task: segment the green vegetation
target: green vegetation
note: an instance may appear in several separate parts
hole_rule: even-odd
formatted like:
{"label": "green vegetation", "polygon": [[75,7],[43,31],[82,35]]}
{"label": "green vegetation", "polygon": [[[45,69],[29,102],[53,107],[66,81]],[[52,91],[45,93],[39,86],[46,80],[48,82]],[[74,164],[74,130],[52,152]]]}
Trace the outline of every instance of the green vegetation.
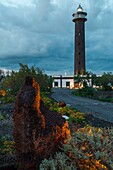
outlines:
{"label": "green vegetation", "polygon": [[48,160],[45,159],[41,164],[40,166],[40,170],[59,170],[57,169],[64,170],[78,170],[76,169],[83,170],[108,170],[113,169],[113,153],[112,155],[113,147],[112,143],[113,139],[113,129],[103,129],[91,127],[89,126],[90,127],[85,127],[77,130],[75,134],[74,132],[71,139],[68,139],[67,143],[63,146],[62,151],[57,153]]}
{"label": "green vegetation", "polygon": [[[96,74],[90,73],[87,72],[84,76],[78,75],[74,77],[76,85],[77,88],[78,86],[78,89],[74,89],[76,90],[72,93],[75,95],[85,97],[93,98],[101,101],[112,102],[113,102],[113,74],[111,73],[103,73],[103,75],[101,76],[97,76]],[[110,97],[109,93],[112,92],[111,96]],[[109,92],[107,95],[106,92]],[[101,93],[102,92],[104,93]]]}
{"label": "green vegetation", "polygon": [[[25,77],[29,75],[34,77],[36,81],[40,84],[41,88],[41,96],[44,103],[51,111],[57,112],[63,116],[65,115],[69,117],[68,121],[71,129],[72,125],[72,138],[68,139],[66,144],[61,148],[61,152],[56,153],[56,154],[51,156],[50,159],[42,161],[40,165],[40,170],[74,170],[78,169],[83,170],[108,170],[113,169],[113,128],[107,128],[105,129],[92,127],[86,124],[86,119],[85,114],[66,106],[61,108],[58,103],[52,99],[47,97],[48,93],[51,89],[53,79],[42,72],[40,69],[33,66],[30,68],[26,65],[20,64],[20,68],[18,72],[11,71],[12,73],[2,77],[2,82],[0,86],[0,101],[3,103],[11,103],[15,101],[15,96],[23,85]],[[15,157],[15,153],[14,142],[12,136],[8,134],[0,135],[0,164],[7,164],[7,162],[15,163],[16,158]],[[110,86],[109,83],[113,84],[113,75],[104,73],[101,77],[96,77],[96,75],[92,74],[92,84],[102,86],[104,90],[108,90]],[[90,75],[87,76],[88,81],[84,77],[83,81],[80,76],[76,80],[78,83],[82,81],[84,87],[84,88],[76,90],[74,93],[81,96],[94,97],[95,92],[96,92],[94,88],[88,86],[87,82],[90,82]],[[8,130],[7,120],[9,119],[4,111],[0,115],[0,122],[3,123],[3,128]],[[104,101],[113,101],[113,99],[100,97],[99,100]],[[13,128],[12,124],[11,127],[9,128]]]}
{"label": "green vegetation", "polygon": [[0,152],[1,154],[5,154],[8,153],[13,154],[15,149],[14,148],[14,141],[12,141],[12,140],[7,138],[7,136],[3,136],[0,140]]}
{"label": "green vegetation", "polygon": [[104,87],[102,89],[106,91],[111,91],[112,90],[113,82],[113,77],[112,73],[104,73],[99,79],[98,81],[100,81],[100,86]]}
{"label": "green vegetation", "polygon": [[16,160],[15,149],[14,143],[15,145],[14,141],[9,137],[11,136],[6,135],[8,136],[2,136],[0,139],[0,165],[4,165],[5,166],[15,163]]}
{"label": "green vegetation", "polygon": [[77,89],[72,93],[78,96],[87,97],[93,97],[95,92],[95,89],[91,87],[84,87],[81,89]]}
{"label": "green vegetation", "polygon": [[77,111],[78,112],[73,113],[75,114],[70,114],[69,121],[73,123],[81,123],[81,124],[85,122],[86,118],[85,120],[85,114]]}
{"label": "green vegetation", "polygon": [[109,94],[106,96],[105,97],[103,96],[104,92],[102,94],[98,92],[102,92],[103,91],[98,89],[97,91],[95,88],[89,87],[84,87],[80,89],[75,89],[73,92],[74,95],[84,97],[90,98],[105,102],[113,102],[113,96],[112,98],[113,94],[112,95],[110,98]]}
{"label": "green vegetation", "polygon": [[91,82],[91,86],[96,85],[94,86],[99,86],[101,90],[110,91],[112,90],[113,82],[113,75],[110,71],[110,73],[103,73],[103,75],[101,76],[97,76],[97,75],[90,72],[91,73],[87,72],[86,72],[84,76],[78,75],[74,77],[75,83],[78,83],[79,84],[79,88],[82,84],[84,88],[88,87],[89,82]]}
{"label": "green vegetation", "polygon": [[[52,156],[48,160],[46,159],[42,162],[40,166],[40,170],[59,170],[57,169],[64,170],[78,170],[76,169],[85,170],[108,170],[113,169],[113,156],[112,151],[113,153],[113,147],[112,143],[113,139],[113,128],[109,129],[110,128],[103,129],[105,128],[97,128],[84,124],[85,120],[85,116],[84,114],[79,112],[75,109],[75,110],[71,109],[67,106],[63,107],[59,107],[58,103],[44,96],[43,95],[43,100],[46,105],[50,108],[50,110],[58,112],[62,115],[66,115],[70,117],[68,121],[76,126],[78,125],[76,124],[82,124],[86,125],[82,128],[75,127],[75,133],[73,130],[72,136],[63,147],[61,152],[59,152]],[[85,87],[81,89],[76,90],[76,95],[77,93],[82,96],[93,97],[94,93],[95,93],[95,89],[91,87],[88,87],[85,83]],[[109,97],[108,100],[110,100]]]}
{"label": "green vegetation", "polygon": [[88,72],[86,72],[85,75],[82,76],[78,74],[78,76],[77,74],[74,78],[75,83],[79,84],[79,87],[83,87],[82,86],[86,88],[87,86],[88,88],[88,83],[89,83],[92,76],[92,74]]}
{"label": "green vegetation", "polygon": [[[41,90],[42,91],[44,92],[51,91],[52,84],[53,78],[50,76],[48,76],[42,72],[43,71],[38,68],[34,66],[33,65],[30,69],[27,65],[20,64],[20,68],[19,71],[15,72],[17,71],[12,71],[10,75],[8,73],[4,78],[0,85],[0,101],[4,102],[2,103],[7,103],[14,102],[16,94],[18,93],[20,88],[23,86],[25,79],[26,76],[30,76],[34,77],[35,80],[39,83]],[[6,93],[6,95],[3,95],[3,91],[7,92]]]}
{"label": "green vegetation", "polygon": [[11,95],[10,96],[8,95],[1,97],[0,100],[2,104],[11,103],[15,101],[15,96]]}
{"label": "green vegetation", "polygon": [[85,121],[85,114],[78,111],[76,110],[78,109],[72,109],[69,107],[68,106],[62,107],[61,107],[58,105],[60,104],[55,101],[43,95],[42,99],[43,99],[45,105],[49,107],[49,110],[59,113],[63,116],[65,115],[69,117],[69,122],[74,123],[84,123]]}
{"label": "green vegetation", "polygon": [[109,102],[113,102],[113,98],[109,97],[110,98],[104,98],[100,97],[99,99],[100,101]]}
{"label": "green vegetation", "polygon": [[6,115],[3,111],[0,115],[0,121],[4,121],[6,119]]}

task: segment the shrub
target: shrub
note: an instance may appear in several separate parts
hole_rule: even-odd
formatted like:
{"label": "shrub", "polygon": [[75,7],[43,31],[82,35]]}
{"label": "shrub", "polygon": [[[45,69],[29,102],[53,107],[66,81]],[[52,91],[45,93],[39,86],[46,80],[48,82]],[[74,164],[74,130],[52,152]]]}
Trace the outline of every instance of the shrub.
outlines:
{"label": "shrub", "polygon": [[91,87],[88,87],[80,89],[74,91],[73,94],[80,96],[87,97],[93,97],[95,90],[95,89]]}
{"label": "shrub", "polygon": [[81,123],[85,121],[85,117],[84,113],[78,112],[75,113],[70,115],[69,121],[75,123]]}
{"label": "shrub", "polygon": [[5,96],[1,98],[0,99],[1,103],[5,104],[6,103],[11,103],[15,101],[15,97],[12,95],[6,96],[8,95]]}
{"label": "shrub", "polygon": [[45,159],[42,163],[41,165],[40,163],[40,167],[39,170],[77,170],[76,167],[69,163],[69,159],[67,155],[66,157],[66,154],[62,153],[58,152],[60,153],[56,153],[55,158],[52,158],[52,156],[49,160]]}
{"label": "shrub", "polygon": [[3,111],[1,114],[0,112],[0,121],[4,121],[6,118],[6,113],[5,115]]}
{"label": "shrub", "polygon": [[7,93],[15,96],[24,83],[26,75],[27,76],[35,77],[34,78],[39,84],[42,92],[43,91],[49,91],[51,90],[53,78],[50,76],[48,76],[41,71],[43,70],[39,70],[41,69],[34,67],[36,66],[32,66],[30,69],[27,65],[20,64],[20,68],[18,72],[12,71],[10,75],[6,77],[2,83],[1,84],[1,88],[7,90]]}
{"label": "shrub", "polygon": [[72,109],[67,106],[63,107],[61,107],[58,105],[60,104],[55,101],[47,97],[43,94],[42,97],[43,95],[43,100],[45,105],[48,106],[51,111],[54,111],[60,113],[62,116],[65,115],[69,117],[69,121],[75,123],[81,123],[85,121],[85,114],[77,111],[77,109]]}
{"label": "shrub", "polygon": [[100,97],[99,100],[102,101],[109,102],[113,102],[113,98],[104,98]]}
{"label": "shrub", "polygon": [[111,129],[103,129],[91,127],[86,127],[84,128],[78,129],[78,131],[77,132],[73,134],[72,139],[69,139],[65,145],[63,145],[63,147],[62,152],[60,152],[55,155],[48,160],[44,160],[40,166],[40,170],[57,170],[63,167],[65,169],[65,166],[68,170],[68,166],[72,167],[69,169],[74,170],[78,169],[81,170],[104,170],[113,169],[113,128]]}
{"label": "shrub", "polygon": [[13,141],[5,136],[1,136],[3,137],[0,139],[0,167],[3,166],[10,166],[10,164],[15,164],[16,163],[16,159],[15,150],[14,141]]}

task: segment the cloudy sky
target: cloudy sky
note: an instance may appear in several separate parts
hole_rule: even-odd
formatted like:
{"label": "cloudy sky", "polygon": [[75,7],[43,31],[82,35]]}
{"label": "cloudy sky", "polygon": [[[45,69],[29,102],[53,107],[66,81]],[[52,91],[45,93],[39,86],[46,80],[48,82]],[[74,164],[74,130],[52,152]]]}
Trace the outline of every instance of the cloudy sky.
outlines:
{"label": "cloudy sky", "polygon": [[88,20],[86,23],[86,60],[87,70],[98,73],[108,72],[113,71],[113,11],[113,0],[53,0],[0,0],[0,69],[14,69],[14,70],[19,68],[19,63],[27,64],[30,66],[35,65],[40,68],[44,70],[47,74],[73,74],[73,64],[74,56],[73,52],[74,32],[74,24],[72,21],[72,14],[77,9],[79,2],[88,14]]}

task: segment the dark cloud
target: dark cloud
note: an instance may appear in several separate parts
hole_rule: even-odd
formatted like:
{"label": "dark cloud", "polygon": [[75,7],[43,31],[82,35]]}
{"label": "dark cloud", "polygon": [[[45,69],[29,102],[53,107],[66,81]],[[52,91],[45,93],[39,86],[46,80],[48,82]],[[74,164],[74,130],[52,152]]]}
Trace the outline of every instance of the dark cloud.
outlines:
{"label": "dark cloud", "polygon": [[113,42],[113,20],[110,18],[113,14],[113,8],[112,10],[113,2],[110,0],[106,1],[106,0],[96,2],[95,0],[90,1],[90,0],[85,1],[83,0],[79,1],[79,0],[74,1],[60,0],[21,0],[17,1],[13,0],[1,0],[0,3],[0,68],[13,69],[19,69],[19,63],[27,64],[30,66],[35,64],[36,66],[41,68],[48,73],[55,74],[59,74],[64,73],[73,74],[73,55],[74,51],[73,47],[74,37],[74,24],[72,21],[72,14],[76,9],[80,2],[88,14],[88,20],[85,25],[86,25],[86,55],[87,69],[97,73],[105,71],[113,71],[113,50],[112,46]]}

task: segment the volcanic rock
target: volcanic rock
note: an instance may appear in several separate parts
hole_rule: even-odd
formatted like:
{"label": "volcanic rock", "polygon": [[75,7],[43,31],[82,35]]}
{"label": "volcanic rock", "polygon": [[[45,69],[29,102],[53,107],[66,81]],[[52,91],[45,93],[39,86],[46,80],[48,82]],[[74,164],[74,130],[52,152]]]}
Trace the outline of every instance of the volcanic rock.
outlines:
{"label": "volcanic rock", "polygon": [[55,153],[56,152],[61,148],[62,144],[66,142],[66,139],[70,136],[70,132],[67,121],[63,118],[57,113],[54,113],[50,111],[47,107],[45,107],[43,102],[40,97],[40,89],[39,85],[34,79],[30,77],[26,77],[26,80],[24,85],[18,94],[16,98],[14,116],[14,136],[16,151],[17,158],[19,165],[19,170],[32,170],[36,169],[44,158],[49,159],[50,155]]}
{"label": "volcanic rock", "polygon": [[59,107],[65,107],[66,105],[67,104],[63,101],[61,101],[57,104],[59,104]]}

